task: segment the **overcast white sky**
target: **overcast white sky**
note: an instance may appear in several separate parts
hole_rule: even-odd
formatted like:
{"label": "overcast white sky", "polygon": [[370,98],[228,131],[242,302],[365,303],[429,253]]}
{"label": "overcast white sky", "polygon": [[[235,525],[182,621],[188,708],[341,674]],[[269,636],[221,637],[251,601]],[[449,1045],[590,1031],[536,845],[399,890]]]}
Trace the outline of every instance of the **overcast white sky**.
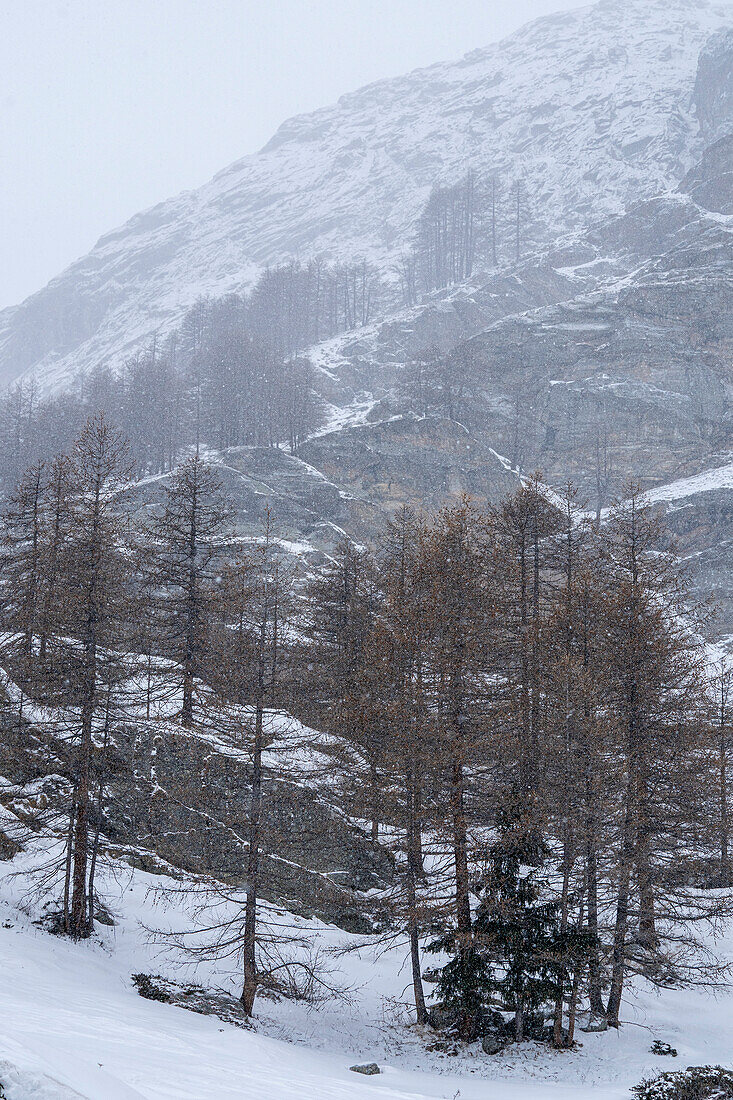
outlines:
{"label": "overcast white sky", "polygon": [[585,4],[588,0],[0,0],[0,309],[36,290],[95,243],[97,238],[138,211],[182,190],[197,186],[232,161],[261,147],[285,118],[330,103],[343,93],[376,79],[460,55],[504,36],[533,17]]}

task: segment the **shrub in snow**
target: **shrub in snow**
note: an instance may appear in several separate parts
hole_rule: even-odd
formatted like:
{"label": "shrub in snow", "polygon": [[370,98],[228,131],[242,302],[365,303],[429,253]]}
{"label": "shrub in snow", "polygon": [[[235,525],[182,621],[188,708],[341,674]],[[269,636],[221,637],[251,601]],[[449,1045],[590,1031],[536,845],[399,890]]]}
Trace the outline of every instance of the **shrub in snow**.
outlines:
{"label": "shrub in snow", "polygon": [[700,1067],[689,1067],[683,1071],[665,1072],[655,1078],[643,1081],[632,1089],[632,1093],[640,1100],[733,1100],[733,1071],[719,1066],[704,1066]]}
{"label": "shrub in snow", "polygon": [[651,1053],[660,1056],[664,1056],[677,1057],[678,1051],[669,1044],[660,1040],[655,1040],[650,1049]]}
{"label": "shrub in snow", "polygon": [[160,983],[161,979],[156,979],[156,977],[143,973],[132,974],[132,980],[137,989],[140,996],[146,999],[170,1003],[170,996]]}

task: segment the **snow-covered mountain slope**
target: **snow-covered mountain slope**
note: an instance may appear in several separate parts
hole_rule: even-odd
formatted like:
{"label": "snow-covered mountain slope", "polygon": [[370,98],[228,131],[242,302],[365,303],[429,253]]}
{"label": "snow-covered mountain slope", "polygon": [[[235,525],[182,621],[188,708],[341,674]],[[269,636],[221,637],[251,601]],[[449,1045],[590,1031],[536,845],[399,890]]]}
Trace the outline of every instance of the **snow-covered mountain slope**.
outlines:
{"label": "snow-covered mountain slope", "polygon": [[733,463],[727,464],[709,469],[699,474],[677,480],[650,491],[646,496],[651,503],[661,502],[668,503],[672,506],[684,506],[682,502],[700,493],[711,492],[733,489]]}
{"label": "snow-covered mountain slope", "polygon": [[533,217],[526,244],[535,244],[675,185],[690,166],[699,146],[700,126],[696,105],[709,89],[696,87],[699,53],[711,34],[733,21],[728,0],[602,0],[590,7],[536,21],[501,43],[473,52],[458,62],[438,65],[344,95],[336,105],[286,122],[263,150],[232,165],[200,189],[164,202],[103,237],[92,251],[25,303],[0,313],[0,379],[7,382],[33,367],[51,385],[100,362],[119,359],[146,335],[169,328],[200,293],[218,294],[245,286],[262,266],[292,256],[372,257],[384,270],[405,246],[432,183],[453,181],[472,166],[482,175],[497,173],[505,189],[519,176],[525,181]]}

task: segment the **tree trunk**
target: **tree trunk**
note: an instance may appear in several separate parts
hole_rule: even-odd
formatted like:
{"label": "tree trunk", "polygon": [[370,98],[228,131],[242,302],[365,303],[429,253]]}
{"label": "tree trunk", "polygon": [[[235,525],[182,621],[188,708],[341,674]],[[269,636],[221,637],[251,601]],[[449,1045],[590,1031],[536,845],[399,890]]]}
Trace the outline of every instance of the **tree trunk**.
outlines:
{"label": "tree trunk", "polygon": [[87,938],[92,930],[88,920],[87,887],[87,876],[89,845],[89,807],[91,774],[93,696],[85,699],[82,714],[82,726],[77,794],[77,809],[74,833],[72,887],[72,893],[70,917],[70,933],[73,939]]}
{"label": "tree trunk", "polygon": [[188,574],[187,579],[185,637],[183,661],[183,673],[181,723],[189,729],[193,721],[193,698],[195,667],[195,657],[197,641],[196,634],[199,627],[198,614],[199,577],[197,566],[198,534],[198,495],[197,492],[192,507],[188,538]]}
{"label": "tree trunk", "polygon": [[524,1038],[524,1005],[521,996],[518,998],[514,1021],[515,1025],[515,1040],[520,1043]]}
{"label": "tree trunk", "polygon": [[406,831],[407,853],[407,889],[408,925],[412,978],[417,1022],[420,1026],[428,1022],[422,981],[419,942],[419,926],[417,910],[417,896],[416,883],[418,874],[422,871],[421,859],[417,839],[419,835],[419,823],[416,817],[416,789],[414,768],[410,765],[406,771],[406,784],[407,826]]}
{"label": "tree trunk", "polygon": [[73,854],[73,840],[76,816],[77,792],[75,788],[69,811],[69,820],[67,834],[67,847],[66,851],[63,899],[63,929],[67,934],[71,934],[70,907],[72,862]]}
{"label": "tree trunk", "polygon": [[656,913],[653,871],[650,855],[650,828],[648,820],[647,805],[648,798],[646,777],[640,775],[638,780],[637,811],[637,836],[636,869],[639,891],[639,942],[647,951],[654,951],[658,944],[656,929]]}
{"label": "tree trunk", "polygon": [[727,701],[727,683],[724,672],[721,672],[720,710],[719,719],[719,798],[720,820],[720,886],[728,886],[731,881],[731,871],[729,849],[729,837],[730,833],[727,782],[727,746],[726,739],[727,725],[726,721]]}
{"label": "tree trunk", "polygon": [[589,954],[589,1000],[591,1012],[595,1015],[601,1016],[606,1015],[601,992],[601,974],[599,944],[598,905],[598,878],[596,844],[592,819],[588,828],[588,837],[586,845],[587,930],[593,938]]}
{"label": "tree trunk", "polygon": [[[95,877],[99,847],[102,815],[103,791],[103,784],[100,778],[98,785],[94,838],[92,843],[88,890],[88,918],[90,930],[94,925],[94,895]],[[106,707],[104,735],[102,750],[106,754],[109,738],[111,690],[111,685],[108,684]]]}
{"label": "tree trunk", "polygon": [[[571,842],[568,835],[570,826],[566,823],[563,845],[561,907],[561,933],[565,935],[568,928],[570,874],[573,860],[571,852]],[[567,970],[563,960],[558,968],[558,993],[555,1001],[553,1023],[553,1043],[556,1048],[562,1048],[565,1044],[563,1032],[563,1015],[565,984],[567,979]]]}
{"label": "tree trunk", "polygon": [[[453,839],[453,849],[455,868],[455,897],[457,924],[457,951],[464,989],[468,987],[468,957],[471,941],[471,922],[466,825],[464,805],[464,781],[463,766],[459,757],[453,760],[450,792]],[[470,1041],[473,1037],[474,1021],[464,1014],[460,1029],[464,1039]]]}
{"label": "tree trunk", "polygon": [[609,1026],[618,1027],[625,972],[625,956],[629,914],[630,884],[632,866],[634,854],[634,773],[629,776],[627,783],[626,802],[619,870],[619,882],[613,943],[611,984],[607,1012]]}
{"label": "tree trunk", "polygon": [[565,1046],[570,1050],[574,1045],[574,1038],[577,1012],[577,1008],[581,976],[581,969],[579,968],[574,972],[568,1015],[568,1028]]}
{"label": "tree trunk", "polygon": [[371,842],[376,846],[379,841],[380,814],[379,809],[380,798],[379,777],[377,763],[373,757],[370,761],[370,788],[371,794],[370,798],[371,810]]}
{"label": "tree trunk", "polygon": [[243,985],[241,1001],[246,1016],[251,1017],[258,987],[256,948],[257,903],[258,897],[260,824],[262,780],[263,719],[264,711],[263,702],[264,688],[262,672],[263,655],[260,665],[260,692],[256,708],[253,756],[253,770],[248,837],[249,848],[247,870],[247,885],[243,950]]}

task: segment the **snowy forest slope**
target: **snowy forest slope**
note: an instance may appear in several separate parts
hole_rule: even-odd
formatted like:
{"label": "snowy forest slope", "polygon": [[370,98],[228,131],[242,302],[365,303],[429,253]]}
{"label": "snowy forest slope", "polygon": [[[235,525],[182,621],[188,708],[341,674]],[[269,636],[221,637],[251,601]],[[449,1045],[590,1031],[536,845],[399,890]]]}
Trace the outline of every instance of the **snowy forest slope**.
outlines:
{"label": "snowy forest slope", "polygon": [[[591,1094],[601,1100],[623,1100],[642,1075],[691,1063],[725,1061],[731,1045],[730,993],[717,996],[698,990],[655,992],[640,981],[626,1010],[630,1025],[617,1034],[582,1034],[582,1047],[559,1056],[533,1043],[489,1057],[477,1047],[452,1058],[426,1050],[418,1031],[398,1027],[405,978],[400,947],[389,951],[315,920],[303,924],[325,949],[352,949],[335,960],[339,979],[353,989],[349,1002],[337,1001],[314,1008],[287,1001],[263,1003],[256,1030],[245,1030],[219,1019],[138,997],[130,979],[134,970],[153,970],[178,981],[195,979],[223,990],[237,987],[231,968],[209,964],[192,971],[188,961],[151,943],[146,929],[184,920],[184,909],[164,909],[154,903],[157,877],[116,867],[109,884],[118,927],[81,946],[38,930],[18,907],[21,890],[18,861],[0,865],[0,961],[5,979],[0,988],[0,1004],[5,1022],[0,1048],[0,1076],[8,1100],[245,1100],[336,1100],[347,1096],[359,1100],[486,1100],[586,1100]],[[655,1056],[648,1050],[653,1038],[671,1039],[680,1052],[676,1060]],[[348,1071],[351,1064],[376,1058],[383,1072],[367,1078]],[[24,870],[39,855],[22,857]]]}
{"label": "snowy forest slope", "polygon": [[[708,729],[709,699],[696,696],[697,642],[669,642],[689,694],[664,687],[647,752],[660,786],[634,785],[621,691],[630,660],[614,610],[627,605],[608,552],[582,558],[592,579],[559,601],[556,517],[547,503],[571,478],[594,525],[567,509],[567,562],[577,536],[621,552],[600,521],[634,479],[689,565],[694,595],[719,602],[716,660],[733,640],[732,312],[733,298],[733,30],[731,0],[601,0],[592,7],[538,21],[496,46],[346,95],[335,106],[286,122],[261,152],[236,163],[205,186],[139,215],[27,302],[0,315],[0,381],[24,380],[0,402],[0,487],[32,466],[6,514],[6,588],[12,593],[0,683],[0,952],[9,1029],[0,1045],[0,1078],[10,1100],[185,1096],[277,1097],[473,1097],[520,1098],[620,1096],[658,1063],[649,1042],[673,1040],[683,1063],[727,1059],[731,1048],[730,993],[674,987],[638,958],[677,937],[680,897],[716,899],[728,876],[726,741],[697,740]],[[472,1037],[463,1051],[431,1046],[405,1015],[405,952],[368,938],[403,917],[402,883],[414,872],[416,831],[426,892],[442,890],[444,839],[466,714],[472,723],[469,795],[472,872],[486,863],[486,829],[518,770],[546,802],[554,851],[602,851],[601,875],[572,862],[561,886],[584,924],[586,881],[601,881],[601,931],[631,966],[621,1017],[609,1006],[611,1032],[582,1032],[582,1046],[553,1055],[535,1037],[491,1055]],[[266,853],[249,877],[259,947],[286,924],[325,950],[353,990],[350,1001],[272,1001],[262,980],[255,1033],[138,998],[129,979],[136,970],[185,970],[182,957],[165,959],[145,932],[172,918],[200,927],[194,900],[153,905],[154,889],[170,873],[240,879],[244,850]],[[364,257],[388,289],[372,312],[337,325],[316,335],[281,348],[278,311],[263,312],[273,350],[250,339],[258,309],[228,292],[246,290],[264,266],[318,255],[353,267]],[[474,182],[499,181],[499,257],[398,301],[394,264],[410,247],[434,185]],[[92,796],[71,785],[82,757],[95,775],[97,832],[90,875],[79,873],[77,930],[103,926],[75,947],[32,926],[37,898],[19,896],[38,856],[86,860],[88,838],[71,829]],[[86,688],[97,701],[77,712],[79,546],[92,497],[105,512],[105,641]],[[403,504],[434,510],[466,494],[493,515],[476,561],[494,561],[498,574],[459,570],[437,520],[423,535],[409,518],[368,554]],[[113,493],[90,494],[80,460],[114,426],[132,443],[134,480],[115,474]],[[636,854],[633,932],[612,921],[622,875],[633,871],[622,840],[638,801],[655,825],[654,865],[642,848]],[[451,636],[454,606],[474,608],[470,696],[447,705],[445,653],[465,652],[466,616]],[[568,656],[577,661],[577,712],[593,716],[591,740],[569,737]],[[656,639],[667,596],[654,534],[648,638]],[[536,586],[530,653],[523,574],[526,531],[533,531]],[[200,979],[240,995],[238,968],[219,957]],[[594,627],[581,651],[556,645],[576,631],[575,604]],[[350,1061],[377,1058],[385,1071],[375,1082],[348,1073]],[[648,936],[649,882],[658,883],[658,926]],[[11,814],[24,824],[21,850],[3,833]],[[721,796],[701,745],[721,755]],[[515,243],[512,191],[526,199]],[[27,820],[50,831],[54,849],[45,847]],[[413,741],[416,737],[425,777],[415,781]],[[414,673],[400,662],[415,636]],[[564,971],[554,1018],[562,1031]],[[405,599],[405,566],[420,580]],[[722,972],[733,945],[718,941]],[[598,1009],[590,997],[577,1032]],[[203,574],[180,567],[200,555]]]}

